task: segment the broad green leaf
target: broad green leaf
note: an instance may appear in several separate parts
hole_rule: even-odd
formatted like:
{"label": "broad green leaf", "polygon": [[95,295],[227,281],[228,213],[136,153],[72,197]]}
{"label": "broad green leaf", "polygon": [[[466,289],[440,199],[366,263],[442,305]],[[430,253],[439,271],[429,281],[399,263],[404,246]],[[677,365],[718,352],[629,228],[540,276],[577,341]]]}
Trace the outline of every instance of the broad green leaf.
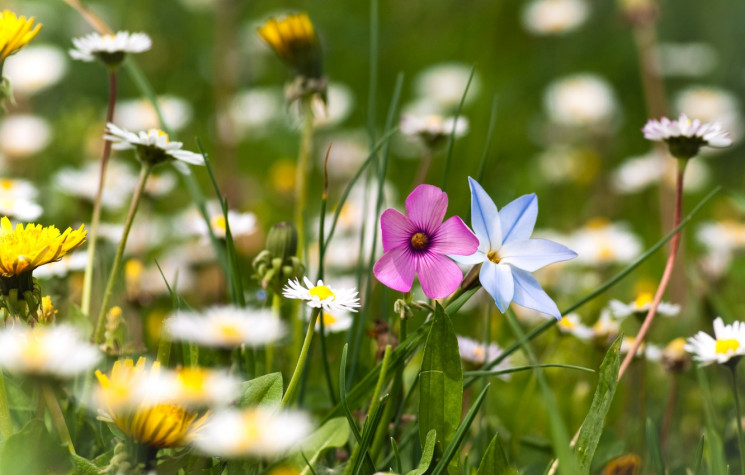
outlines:
{"label": "broad green leaf", "polygon": [[100,475],[101,471],[100,467],[96,466],[93,462],[77,455],[71,455],[72,459],[73,467],[72,471],[70,475]]}
{"label": "broad green leaf", "polygon": [[408,472],[406,475],[423,475],[426,473],[430,466],[434,457],[436,440],[436,431],[433,429],[428,432],[420,461],[418,467]]}
{"label": "broad green leaf", "polygon": [[499,434],[496,434],[489,445],[482,459],[477,472],[477,475],[517,475],[518,471],[510,466],[500,440]]}
{"label": "broad green leaf", "polygon": [[[438,440],[443,448],[448,446],[456,433],[461,419],[463,387],[463,377],[457,339],[452,323],[440,304],[437,303],[433,322],[425,346],[420,373],[419,430],[421,446],[425,446],[427,434],[432,430],[436,431]],[[453,473],[457,473],[457,457],[450,467]]]}
{"label": "broad green leaf", "polygon": [[652,466],[656,474],[661,475],[666,473],[660,445],[659,434],[653,422],[650,418],[647,418],[646,423],[646,435],[648,452],[650,457]]}
{"label": "broad green leaf", "polygon": [[0,443],[0,465],[3,475],[21,475],[51,473],[68,473],[72,465],[69,452],[62,445],[59,440],[48,432],[43,422],[39,419],[32,419],[19,431]]}
{"label": "broad green leaf", "polygon": [[620,362],[620,344],[623,337],[619,336],[607,352],[600,366],[598,382],[591,406],[580,430],[576,446],[577,459],[581,473],[589,473],[593,458],[603,431],[604,421],[609,410],[615,393]]}
{"label": "broad green leaf", "polygon": [[303,458],[303,455],[310,465],[314,465],[322,454],[328,449],[342,447],[348,442],[351,434],[345,417],[338,417],[328,421],[319,428],[303,441],[296,455],[292,459],[294,464],[298,467],[303,467],[301,475],[307,475],[311,473],[308,465]]}
{"label": "broad green leaf", "polygon": [[241,384],[241,395],[236,403],[240,407],[249,407],[263,405],[279,405],[282,398],[283,390],[283,381],[281,373],[277,372],[264,375]]}

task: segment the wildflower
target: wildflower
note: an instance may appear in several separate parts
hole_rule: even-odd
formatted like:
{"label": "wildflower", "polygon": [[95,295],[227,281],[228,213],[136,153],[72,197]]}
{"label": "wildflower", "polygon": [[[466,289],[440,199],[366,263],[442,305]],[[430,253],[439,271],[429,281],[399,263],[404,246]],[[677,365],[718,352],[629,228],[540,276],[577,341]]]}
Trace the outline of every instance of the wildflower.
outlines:
{"label": "wildflower", "polygon": [[582,324],[579,318],[576,314],[569,314],[562,317],[559,321],[557,327],[562,333],[570,334],[581,340],[591,340],[596,335],[592,328],[587,327],[586,325]]}
{"label": "wildflower", "polygon": [[176,340],[191,341],[204,346],[229,348],[243,345],[254,346],[260,346],[275,341],[284,335],[284,329],[282,323],[268,310],[255,310],[245,309],[229,306],[211,307],[202,313],[180,312],[166,321],[166,328],[170,337]]}
{"label": "wildflower", "polygon": [[304,414],[297,412],[281,412],[260,408],[253,408],[244,410],[226,409],[211,414],[200,432],[194,439],[193,443],[200,452],[214,456],[231,458],[244,457],[270,457],[284,453],[303,439],[311,431],[311,424]]}
{"label": "wildflower", "polygon": [[412,115],[404,115],[401,120],[400,127],[401,133],[409,137],[418,138],[431,148],[435,147],[443,142],[445,138],[450,136],[454,132],[456,137],[461,137],[468,131],[468,123],[467,119],[460,117],[456,118],[452,117],[444,118],[439,115],[420,116]]}
{"label": "wildflower", "polygon": [[555,303],[542,289],[531,273],[549,264],[571,259],[577,256],[575,252],[560,244],[546,239],[530,239],[538,213],[537,199],[535,194],[525,195],[508,204],[499,212],[496,206],[478,182],[469,177],[471,190],[472,224],[479,242],[478,248],[474,254],[455,259],[464,264],[482,264],[479,277],[482,285],[493,298],[500,311],[504,313],[511,302],[561,319],[561,315]]}
{"label": "wildflower", "polygon": [[737,321],[729,325],[725,325],[721,317],[717,317],[713,322],[714,334],[713,338],[702,330],[692,337],[688,338],[687,343],[684,347],[685,350],[693,355],[694,359],[703,365],[708,365],[712,363],[725,364],[736,364],[745,352],[745,323]]}
{"label": "wildflower", "polygon": [[316,330],[320,332],[320,327],[321,319],[323,319],[324,330],[328,333],[335,333],[345,331],[352,325],[353,321],[351,316],[345,312],[337,312],[331,313],[323,310],[317,318],[316,323]]}
{"label": "wildflower", "polygon": [[738,98],[733,92],[720,88],[698,85],[686,88],[677,93],[674,98],[674,111],[685,112],[689,115],[697,118],[703,122],[719,122],[724,129],[728,131],[729,136],[734,142],[742,138],[744,125]]}
{"label": "wildflower", "polygon": [[199,413],[171,402],[165,402],[159,397],[148,399],[142,397],[143,382],[159,376],[160,366],[157,361],[148,368],[146,358],[140,358],[135,366],[131,359],[115,362],[110,375],[105,375],[99,371],[95,372],[99,383],[97,399],[104,412],[102,419],[113,424],[126,435],[135,441],[156,448],[172,447],[184,445],[203,423],[206,417],[199,418]]}
{"label": "wildflower", "polygon": [[353,288],[341,289],[336,289],[326,285],[321,279],[314,285],[307,277],[303,277],[303,281],[305,285],[300,284],[298,279],[288,281],[287,285],[283,288],[283,295],[287,298],[305,300],[310,308],[320,308],[328,312],[337,312],[344,311],[355,312],[360,305],[357,290]]}
{"label": "wildflower", "polygon": [[52,301],[50,296],[44,296],[42,299],[41,305],[38,311],[37,321],[42,324],[53,324],[59,311],[55,307]]}
{"label": "wildflower", "polygon": [[443,298],[454,292],[462,280],[461,269],[445,255],[471,255],[478,248],[478,240],[463,222],[460,217],[454,216],[443,222],[448,203],[447,194],[435,186],[424,184],[415,188],[406,200],[407,217],[394,209],[388,209],[381,215],[380,222],[384,255],[375,263],[374,272],[377,279],[386,286],[401,292],[407,292],[411,289],[415,275],[418,275],[424,293],[430,298]]}
{"label": "wildflower", "polygon": [[[114,122],[126,130],[147,130],[159,127],[160,119],[156,110],[151,101],[145,98],[139,98],[117,101]],[[165,122],[171,131],[177,132],[183,129],[192,119],[194,113],[192,105],[184,98],[171,95],[162,95],[157,97],[157,104]]]}
{"label": "wildflower", "polygon": [[[447,110],[457,106],[461,100],[471,75],[471,66],[456,62],[448,62],[431,66],[418,74],[414,81],[414,86],[418,95],[432,101],[439,107]],[[478,97],[481,87],[481,80],[478,74],[474,73],[466,98],[466,103],[470,103]]]}
{"label": "wildflower", "polygon": [[180,149],[184,145],[180,142],[171,141],[166,133],[160,130],[154,129],[147,131],[141,131],[136,134],[118,127],[112,123],[108,123],[105,138],[113,143],[112,147],[117,150],[135,149],[140,161],[151,166],[166,162],[172,162],[175,167],[184,174],[189,174],[189,168],[184,164],[205,165],[204,157],[200,154]]}
{"label": "wildflower", "polygon": [[524,27],[531,33],[538,35],[547,35],[568,33],[576,29],[584,23],[588,16],[588,4],[583,0],[533,0],[527,4],[523,10],[522,18]]}
{"label": "wildflower", "polygon": [[[648,361],[659,361],[662,357],[662,349],[656,345],[645,342],[644,341],[638,348],[635,356],[638,357],[643,355]],[[635,337],[624,337],[621,344],[620,351],[621,354],[627,354],[633,346],[635,341]]]}
{"label": "wildflower", "polygon": [[686,340],[683,338],[676,338],[669,343],[664,349],[662,355],[662,365],[667,371],[674,372],[682,372],[689,368],[690,364],[690,356],[685,352]]}
{"label": "wildflower", "polygon": [[615,96],[611,87],[606,80],[593,74],[582,73],[559,79],[550,84],[546,90],[544,97],[544,102],[550,119],[555,123],[575,127],[594,127],[606,125],[616,116],[617,106]]}
{"label": "wildflower", "polygon": [[84,340],[74,328],[65,325],[55,326],[38,326],[33,328],[17,325],[0,331],[0,366],[12,373],[31,376],[49,377],[63,379],[71,378],[93,367],[101,359],[101,354],[95,347]]}
{"label": "wildflower", "polygon": [[621,263],[631,262],[642,251],[642,244],[640,238],[628,229],[628,226],[623,223],[613,223],[601,218],[591,220],[573,234],[570,238],[572,247],[582,249],[582,253],[578,256],[577,263],[594,266],[602,264]]}
{"label": "wildflower", "polygon": [[0,67],[5,59],[19,50],[33,39],[37,35],[41,28],[41,24],[33,25],[35,19],[32,17],[28,19],[23,16],[18,16],[14,13],[8,10],[4,10],[0,15]]}
{"label": "wildflower", "polygon": [[729,137],[728,132],[723,129],[719,123],[702,123],[699,119],[691,120],[685,114],[681,114],[677,121],[664,117],[659,120],[650,119],[642,129],[645,138],[654,141],[663,141],[667,143],[671,155],[679,159],[688,159],[697,155],[701,146],[706,146],[717,148],[724,148],[730,146],[732,141]]}
{"label": "wildflower", "polygon": [[106,66],[113,67],[120,65],[127,55],[147,51],[151,48],[152,42],[149,36],[143,33],[130,33],[126,31],[121,31],[114,34],[108,34],[102,35],[98,33],[92,33],[84,37],[73,39],[73,43],[76,48],[69,51],[70,56],[75,59],[84,61],[91,62],[97,59],[103,62]]}
{"label": "wildflower", "polygon": [[608,309],[606,307],[601,313],[599,318],[591,328],[593,332],[594,339],[596,343],[603,347],[610,345],[616,338],[620,331],[620,325],[618,321],[612,317]]}
{"label": "wildflower", "polygon": [[[670,166],[670,162],[654,152],[650,152],[645,155],[630,157],[612,172],[611,183],[615,190],[623,194],[630,194],[639,192],[656,183],[663,181],[674,187],[677,178],[676,167]],[[684,177],[684,192],[698,192],[708,183],[710,172],[705,163],[701,161],[693,161],[687,165],[688,172]]]}
{"label": "wildflower", "polygon": [[9,158],[25,158],[41,152],[50,144],[52,137],[52,129],[47,120],[37,116],[28,114],[18,114],[5,117],[0,124],[0,151]]}
{"label": "wildflower", "polygon": [[310,79],[320,79],[322,75],[321,66],[321,55],[320,46],[312,23],[306,13],[290,14],[282,18],[270,18],[258,30],[259,35],[273,50],[285,62],[300,76]]}
{"label": "wildflower", "polygon": [[[627,304],[617,300],[611,300],[609,303],[611,314],[618,319],[622,319],[635,314],[640,314],[645,315],[649,310],[654,296],[648,292],[641,292],[633,302]],[[664,302],[660,302],[657,308],[657,313],[664,316],[676,316],[680,311],[680,305]]]}
{"label": "wildflower", "polygon": [[18,179],[2,178],[0,181],[0,215],[11,216],[24,220],[33,220],[39,217],[42,213],[42,207],[35,202],[38,192],[35,186],[30,182]]}
{"label": "wildflower", "polygon": [[[470,338],[458,335],[457,338],[460,356],[462,360],[475,365],[481,366],[494,360],[503,353],[503,349],[499,347],[496,343],[492,342],[486,347],[483,343]],[[492,369],[496,371],[511,368],[512,366],[509,362],[509,357]],[[500,375],[500,379],[509,380],[509,374]]]}
{"label": "wildflower", "polygon": [[[89,161],[81,168],[64,167],[55,174],[53,180],[55,187],[66,194],[93,202],[98,192],[98,182],[100,171],[100,162]],[[137,183],[137,177],[130,166],[116,160],[109,160],[107,167],[108,172],[105,177],[101,202],[102,206],[107,209],[119,209],[127,203]]]}
{"label": "wildflower", "polygon": [[13,91],[17,95],[29,96],[47,89],[56,84],[66,75],[68,68],[66,55],[58,47],[47,45],[34,45],[25,48],[22,55],[16,55],[8,59],[3,66],[3,75],[11,82]]}
{"label": "wildflower", "polygon": [[[254,234],[257,230],[257,219],[255,214],[248,212],[242,213],[232,210],[228,210],[228,216],[227,223],[223,212],[218,206],[208,206],[209,220],[209,227],[217,238],[226,239],[227,225],[229,225],[231,234],[234,239],[243,236]],[[196,209],[184,216],[186,227],[195,234],[207,240],[209,237],[209,230],[203,216]]]}

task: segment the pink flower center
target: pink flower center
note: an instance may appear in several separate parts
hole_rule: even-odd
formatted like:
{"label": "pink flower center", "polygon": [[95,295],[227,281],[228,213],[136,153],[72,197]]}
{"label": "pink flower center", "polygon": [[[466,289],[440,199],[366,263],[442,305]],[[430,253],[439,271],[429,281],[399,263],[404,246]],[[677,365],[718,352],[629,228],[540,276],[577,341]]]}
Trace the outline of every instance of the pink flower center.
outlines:
{"label": "pink flower center", "polygon": [[418,250],[422,250],[426,248],[428,242],[428,238],[424,233],[418,232],[412,236],[411,241],[411,245],[414,249]]}

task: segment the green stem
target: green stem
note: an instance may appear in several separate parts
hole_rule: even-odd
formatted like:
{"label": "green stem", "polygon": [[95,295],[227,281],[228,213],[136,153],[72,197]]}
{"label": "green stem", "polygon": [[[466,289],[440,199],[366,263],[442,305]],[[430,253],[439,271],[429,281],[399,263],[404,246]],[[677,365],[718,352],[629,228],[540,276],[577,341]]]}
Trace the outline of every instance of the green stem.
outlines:
{"label": "green stem", "polygon": [[152,169],[152,165],[143,162],[141,168],[139,178],[125,222],[123,232],[108,279],[100,309],[93,338],[94,343],[99,344],[103,335],[104,325],[103,325],[108,307],[112,296],[115,283],[116,283],[127,241],[136,213],[141,196],[143,193],[147,179]]}
{"label": "green stem", "polygon": [[734,399],[737,425],[738,435],[738,442],[740,457],[740,464],[741,474],[745,475],[745,435],[743,434],[742,415],[739,396],[739,392],[737,386],[736,364],[728,365],[731,371],[732,381],[732,387]]}
{"label": "green stem", "polygon": [[[85,271],[81,302],[81,310],[84,315],[89,316],[91,303],[91,297],[94,266],[101,211],[102,207],[102,198],[105,180],[107,166],[111,152],[112,142],[105,139],[101,158],[100,167],[98,188],[94,203],[93,213],[88,238],[88,257]],[[109,96],[107,113],[106,118],[106,124],[113,122],[117,91],[117,78],[116,69],[112,68],[109,71]]]}
{"label": "green stem", "polygon": [[312,312],[304,342],[289,384],[281,402],[280,407],[284,407],[291,403],[297,391],[298,386],[307,361],[309,350],[314,333],[315,325],[315,321],[320,313],[320,309],[316,308]]}
{"label": "green stem", "polygon": [[297,229],[298,237],[298,256],[302,261],[307,245],[305,234],[305,216],[307,204],[307,188],[309,171],[310,155],[312,150],[313,128],[313,114],[311,106],[311,98],[303,99],[301,105],[303,116],[303,125],[301,135],[301,140],[296,173],[296,184],[295,225]]}
{"label": "green stem", "polygon": [[76,453],[71,437],[58,401],[51,386],[47,383],[43,382],[41,385],[41,391],[50,413],[53,423],[63,444],[67,445],[68,450],[72,455],[76,455]]}
{"label": "green stem", "polygon": [[2,436],[2,440],[5,440],[13,434],[13,429],[12,420],[8,403],[4,379],[6,378],[0,372],[0,436]]}
{"label": "green stem", "polygon": [[[274,351],[274,347],[273,343],[269,343],[265,348],[265,372],[267,373],[271,372],[271,370],[273,363]],[[274,292],[272,296],[272,312],[276,319],[281,321],[281,304],[282,302],[280,294]]]}

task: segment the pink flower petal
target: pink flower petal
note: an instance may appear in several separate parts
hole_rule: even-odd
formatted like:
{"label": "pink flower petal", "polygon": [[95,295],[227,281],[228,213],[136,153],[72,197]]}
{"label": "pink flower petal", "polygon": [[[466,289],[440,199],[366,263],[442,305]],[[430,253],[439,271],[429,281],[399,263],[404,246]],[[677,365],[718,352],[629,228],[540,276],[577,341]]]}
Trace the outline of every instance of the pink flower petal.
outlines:
{"label": "pink flower petal", "polygon": [[408,248],[402,247],[392,249],[390,252],[385,253],[375,264],[373,269],[375,277],[382,283],[388,287],[401,292],[408,292],[412,287],[415,275],[416,263]]}
{"label": "pink flower petal", "polygon": [[382,213],[380,220],[381,224],[382,242],[384,252],[388,252],[392,249],[409,245],[411,238],[417,231],[411,220],[395,209],[388,209]]}
{"label": "pink flower petal", "polygon": [[471,255],[477,251],[479,244],[479,240],[463,222],[460,217],[453,216],[439,226],[432,237],[432,243],[429,249],[430,252],[438,254]]}
{"label": "pink flower petal", "polygon": [[405,203],[408,216],[415,226],[431,235],[442,222],[446,212],[448,204],[448,197],[441,189],[435,186],[426,184],[423,184],[416,187],[407,198]]}
{"label": "pink flower petal", "polygon": [[457,264],[443,255],[427,252],[416,256],[418,262],[417,271],[423,291],[428,298],[443,298],[448,296],[456,290],[462,281],[463,276],[461,271]]}

